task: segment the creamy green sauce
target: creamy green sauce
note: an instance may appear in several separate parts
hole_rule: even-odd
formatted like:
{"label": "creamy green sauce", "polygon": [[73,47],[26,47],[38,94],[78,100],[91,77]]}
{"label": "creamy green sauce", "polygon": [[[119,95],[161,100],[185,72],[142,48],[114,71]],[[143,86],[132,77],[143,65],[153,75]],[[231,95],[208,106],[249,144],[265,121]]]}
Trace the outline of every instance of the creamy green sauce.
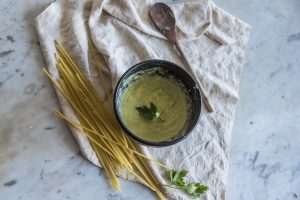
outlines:
{"label": "creamy green sauce", "polygon": [[[179,135],[184,131],[188,117],[188,98],[184,90],[184,87],[177,82],[174,78],[167,78],[160,76],[142,75],[130,84],[123,95],[121,105],[121,116],[123,121],[129,130],[139,137],[145,140],[154,142],[167,141]],[[144,105],[149,106],[150,102],[153,102],[157,107],[157,111],[161,113],[161,118],[165,121],[153,121],[143,118],[135,108]]]}

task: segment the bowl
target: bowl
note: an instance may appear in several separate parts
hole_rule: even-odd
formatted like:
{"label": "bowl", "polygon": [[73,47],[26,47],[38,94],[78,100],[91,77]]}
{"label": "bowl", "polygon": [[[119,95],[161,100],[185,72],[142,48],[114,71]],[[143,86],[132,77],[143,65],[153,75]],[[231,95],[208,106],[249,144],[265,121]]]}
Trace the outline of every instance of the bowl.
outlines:
{"label": "bowl", "polygon": [[[137,64],[128,69],[122,76],[119,80],[115,88],[114,94],[113,105],[115,115],[117,119],[121,126],[129,136],[140,143],[144,145],[159,147],[172,145],[177,143],[181,141],[187,137],[191,133],[198,121],[200,116],[202,104],[201,98],[201,94],[197,83],[188,72],[187,72],[181,67],[174,63],[164,60],[148,60]],[[131,83],[132,78],[143,74],[152,70],[155,75],[164,76],[171,76],[180,81],[183,85],[188,96],[190,101],[189,105],[189,119],[186,123],[186,127],[183,133],[169,140],[156,142],[154,141],[149,141],[142,138],[133,133],[126,125],[123,120],[121,114],[121,106],[123,95],[126,90]]]}

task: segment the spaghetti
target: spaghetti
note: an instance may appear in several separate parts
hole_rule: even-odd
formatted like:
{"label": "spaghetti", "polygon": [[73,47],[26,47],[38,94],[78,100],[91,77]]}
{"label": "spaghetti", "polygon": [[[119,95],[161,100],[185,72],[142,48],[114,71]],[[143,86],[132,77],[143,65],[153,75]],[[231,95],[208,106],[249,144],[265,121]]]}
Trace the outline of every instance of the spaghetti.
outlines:
{"label": "spaghetti", "polygon": [[[146,156],[138,151],[136,146],[130,138],[125,134],[111,111],[106,106],[104,102],[100,97],[89,80],[85,78],[69,55],[60,43],[56,41],[55,44],[57,53],[56,55],[57,61],[56,66],[60,77],[56,80],[50,75],[48,71],[44,69],[44,71],[51,80],[55,86],[68,102],[76,115],[79,123],[68,117],[59,111],[55,111],[56,115],[63,119],[85,136],[89,141],[96,154],[99,161],[106,172],[114,189],[120,191],[121,189],[117,178],[117,174],[125,178],[124,169],[146,186],[155,192],[161,200],[165,198],[160,190],[160,184],[152,174],[146,163],[147,159],[168,170],[171,170],[171,168],[161,163]],[[95,50],[90,40],[89,45],[92,57],[95,61],[101,78],[103,79],[103,75],[100,69],[99,61],[97,62]],[[108,95],[108,90],[105,84],[105,93]]]}

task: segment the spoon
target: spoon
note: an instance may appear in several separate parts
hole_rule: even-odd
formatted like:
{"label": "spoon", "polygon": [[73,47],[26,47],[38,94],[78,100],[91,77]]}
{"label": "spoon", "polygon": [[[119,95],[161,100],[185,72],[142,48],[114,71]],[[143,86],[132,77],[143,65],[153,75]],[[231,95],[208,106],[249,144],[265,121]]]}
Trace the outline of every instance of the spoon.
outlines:
{"label": "spoon", "polygon": [[173,13],[171,9],[166,4],[162,3],[155,3],[150,9],[150,17],[154,23],[157,29],[171,42],[176,46],[177,50],[180,54],[184,61],[187,67],[190,74],[195,78],[198,83],[201,92],[203,97],[203,100],[208,111],[209,112],[213,112],[214,109],[212,104],[210,102],[207,93],[204,88],[199,79],[194,72],[191,67],[191,65],[188,60],[184,54],[177,37],[176,28],[176,21]]}

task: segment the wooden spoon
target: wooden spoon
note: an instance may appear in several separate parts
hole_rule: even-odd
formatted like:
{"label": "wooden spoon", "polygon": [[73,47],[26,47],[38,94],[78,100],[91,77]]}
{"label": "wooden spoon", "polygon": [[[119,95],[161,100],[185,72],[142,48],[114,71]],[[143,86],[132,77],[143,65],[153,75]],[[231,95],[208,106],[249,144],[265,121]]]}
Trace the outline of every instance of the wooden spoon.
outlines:
{"label": "wooden spoon", "polygon": [[151,18],[158,30],[164,34],[167,39],[175,45],[177,49],[184,61],[187,67],[189,72],[195,78],[198,83],[201,92],[203,97],[203,100],[208,111],[208,112],[212,112],[215,110],[210,102],[207,94],[197,75],[194,73],[188,60],[184,54],[182,49],[177,38],[176,29],[176,21],[173,13],[171,9],[166,4],[162,3],[155,3],[150,9],[150,16]]}

